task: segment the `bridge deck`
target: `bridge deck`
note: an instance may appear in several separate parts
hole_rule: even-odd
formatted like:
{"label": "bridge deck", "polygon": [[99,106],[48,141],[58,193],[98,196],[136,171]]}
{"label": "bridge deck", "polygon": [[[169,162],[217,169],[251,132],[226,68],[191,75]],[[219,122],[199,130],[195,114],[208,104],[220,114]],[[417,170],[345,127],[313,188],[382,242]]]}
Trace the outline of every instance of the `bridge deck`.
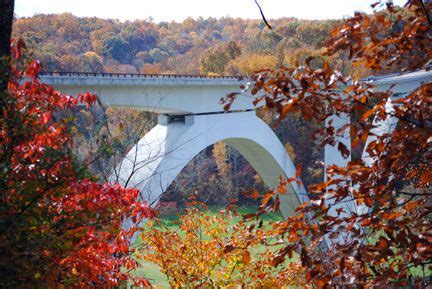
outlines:
{"label": "bridge deck", "polygon": [[[248,81],[242,77],[230,76],[159,75],[149,74],[130,74],[96,73],[52,72],[44,72],[39,75],[42,82],[50,84],[60,91],[73,95],[83,92],[89,91],[98,95],[104,104],[111,106],[123,106],[166,114],[193,114],[210,113],[223,111],[223,107],[220,103],[220,99],[224,97],[229,93],[241,91],[240,86]],[[233,110],[245,110],[254,109],[251,96],[244,92],[232,107]]]}
{"label": "bridge deck", "polygon": [[81,84],[88,84],[92,83],[101,84],[136,85],[150,84],[175,85],[237,85],[246,79],[242,76],[216,76],[194,75],[182,75],[160,74],[141,74],[105,73],[68,72],[67,72],[40,72],[40,78],[54,84],[70,84],[74,83]]}
{"label": "bridge deck", "polygon": [[[240,76],[218,76],[184,75],[129,74],[103,73],[60,72],[43,72],[40,76],[41,81],[52,85],[57,89],[66,93],[74,95],[83,92],[88,91],[98,94],[105,105],[130,107],[167,114],[197,114],[219,112],[223,110],[220,100],[229,93],[241,91],[240,86],[249,80]],[[390,89],[396,93],[406,93],[413,90],[423,82],[432,81],[432,70],[421,70],[412,73],[387,75],[376,77],[371,77],[361,80],[375,85],[375,90],[380,91]],[[256,108],[252,103],[253,97],[249,94],[244,92],[236,99],[231,110],[250,110]]]}
{"label": "bridge deck", "polygon": [[371,76],[360,80],[372,84],[375,86],[377,91],[382,91],[390,89],[395,93],[406,93],[410,92],[416,88],[423,83],[426,83],[432,81],[432,70],[424,70],[420,70],[412,72],[404,73],[398,73],[386,75],[378,76]]}

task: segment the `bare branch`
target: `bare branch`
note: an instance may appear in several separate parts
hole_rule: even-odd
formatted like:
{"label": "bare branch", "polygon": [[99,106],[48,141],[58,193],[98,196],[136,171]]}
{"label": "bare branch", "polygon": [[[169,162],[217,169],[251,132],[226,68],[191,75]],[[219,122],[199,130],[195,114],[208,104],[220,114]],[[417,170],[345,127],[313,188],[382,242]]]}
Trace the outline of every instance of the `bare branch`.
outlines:
{"label": "bare branch", "polygon": [[260,12],[262,18],[264,22],[269,29],[272,29],[272,27],[268,22],[262,10],[262,9],[257,0],[255,0],[255,2]]}

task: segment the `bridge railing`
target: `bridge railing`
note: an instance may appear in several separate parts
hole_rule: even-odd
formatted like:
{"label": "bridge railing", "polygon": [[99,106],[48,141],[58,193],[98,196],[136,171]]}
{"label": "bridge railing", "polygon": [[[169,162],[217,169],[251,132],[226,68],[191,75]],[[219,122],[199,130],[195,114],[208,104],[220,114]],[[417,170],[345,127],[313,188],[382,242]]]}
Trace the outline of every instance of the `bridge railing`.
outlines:
{"label": "bridge railing", "polygon": [[199,75],[177,74],[150,74],[128,73],[102,73],[80,72],[60,72],[44,71],[39,74],[42,76],[74,76],[81,77],[79,76],[86,77],[106,77],[119,78],[123,77],[140,78],[152,78],[173,79],[218,79],[241,80],[245,78],[244,76],[215,76]]}

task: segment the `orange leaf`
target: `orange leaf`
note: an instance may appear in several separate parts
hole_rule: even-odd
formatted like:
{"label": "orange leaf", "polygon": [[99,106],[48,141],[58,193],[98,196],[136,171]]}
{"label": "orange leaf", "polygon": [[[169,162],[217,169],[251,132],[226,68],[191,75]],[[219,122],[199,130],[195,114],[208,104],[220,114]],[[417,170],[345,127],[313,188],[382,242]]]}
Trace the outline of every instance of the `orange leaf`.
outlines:
{"label": "orange leaf", "polygon": [[376,242],[375,247],[376,249],[381,251],[387,249],[389,247],[389,243],[388,243],[387,239],[383,238],[385,237],[380,237],[378,241]]}
{"label": "orange leaf", "polygon": [[369,110],[362,115],[361,120],[364,121],[367,119],[379,109],[380,109],[380,106],[375,106],[374,108]]}
{"label": "orange leaf", "polygon": [[249,263],[251,259],[250,252],[246,250],[244,254],[243,253],[242,261],[243,263],[248,264]]}
{"label": "orange leaf", "polygon": [[373,205],[373,200],[371,198],[368,197],[364,198],[364,200],[365,204],[369,207],[372,207]]}
{"label": "orange leaf", "polygon": [[277,187],[279,193],[281,194],[285,194],[287,191],[286,186],[284,185],[280,185],[279,187],[278,185],[278,189]]}
{"label": "orange leaf", "polygon": [[432,171],[427,171],[423,173],[420,178],[423,183],[425,183],[432,184]]}
{"label": "orange leaf", "polygon": [[302,168],[302,164],[300,163],[297,167],[295,176],[296,176],[297,179],[299,179],[301,174]]}
{"label": "orange leaf", "polygon": [[293,106],[294,105],[298,102],[298,99],[296,98],[290,100],[290,103],[289,103],[283,107],[279,117],[279,121],[285,118],[287,114],[291,109]]}
{"label": "orange leaf", "polygon": [[262,206],[265,206],[271,198],[272,197],[274,193],[272,192],[270,192],[266,194],[262,201]]}

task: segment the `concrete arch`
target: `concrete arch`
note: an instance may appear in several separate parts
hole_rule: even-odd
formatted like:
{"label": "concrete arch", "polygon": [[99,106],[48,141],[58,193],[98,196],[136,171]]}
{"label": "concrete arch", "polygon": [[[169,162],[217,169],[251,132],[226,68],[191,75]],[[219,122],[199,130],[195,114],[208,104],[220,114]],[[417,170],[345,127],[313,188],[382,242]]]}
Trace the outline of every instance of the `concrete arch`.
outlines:
{"label": "concrete arch", "polygon": [[[168,187],[189,161],[205,148],[219,141],[224,141],[239,151],[249,162],[263,179],[268,186],[275,187],[279,182],[279,176],[290,177],[295,177],[295,168],[283,145],[271,129],[260,119],[256,116],[254,111],[245,112],[218,114],[212,114],[188,116],[178,121],[173,121],[165,125],[159,124],[141,139],[130,151],[117,168],[113,176],[114,180],[118,180],[122,185],[139,189],[141,193],[141,197],[152,202],[157,201],[160,196]],[[294,184],[288,185],[287,194],[281,196],[281,211],[284,216],[291,215],[299,203],[307,200],[306,189],[301,185]]]}

